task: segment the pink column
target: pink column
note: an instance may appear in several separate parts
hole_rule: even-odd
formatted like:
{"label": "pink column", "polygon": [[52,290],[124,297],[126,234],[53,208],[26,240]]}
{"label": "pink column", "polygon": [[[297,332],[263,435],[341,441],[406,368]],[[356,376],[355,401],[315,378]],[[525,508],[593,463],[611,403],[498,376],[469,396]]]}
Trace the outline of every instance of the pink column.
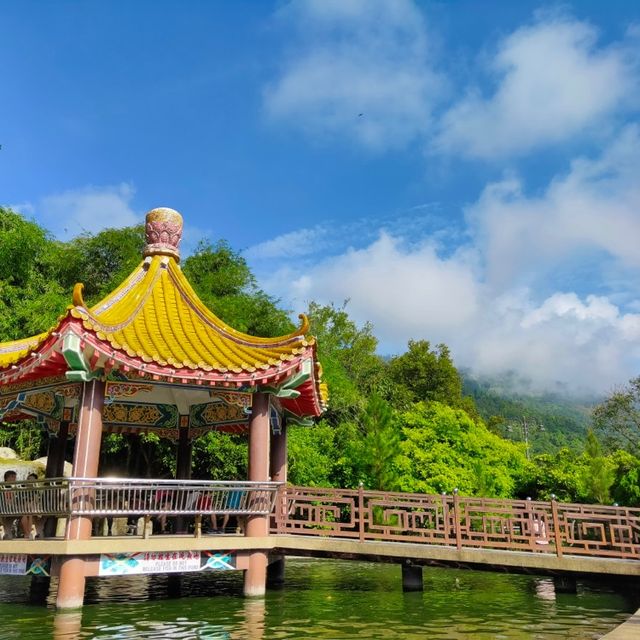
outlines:
{"label": "pink column", "polygon": [[271,455],[270,470],[272,482],[287,482],[287,425],[283,423],[280,435],[271,435]]}
{"label": "pink column", "polygon": [[[284,418],[280,434],[271,434],[270,444],[271,448],[271,458],[270,462],[271,478],[273,482],[287,482],[287,427]],[[278,554],[271,554],[267,572],[267,586],[270,588],[279,588],[284,584],[285,564],[285,556]],[[286,512],[286,493],[280,492],[276,504],[276,510],[279,517],[283,517]]]}
{"label": "pink column", "polygon": [[[269,480],[269,395],[262,393],[255,393],[253,397],[251,417],[249,423],[249,481],[258,481],[263,482]],[[249,568],[245,571],[244,584],[244,595],[249,596],[263,596],[265,592],[268,555],[265,551],[252,551],[249,558]],[[268,536],[269,516],[251,516],[247,520],[245,531],[245,537],[263,537]]]}
{"label": "pink column", "polygon": [[[271,433],[271,480],[274,482],[287,482],[287,426],[283,419],[282,431],[279,434]],[[284,583],[284,556],[279,554],[271,554],[267,571],[267,586],[271,588],[280,588]],[[287,496],[282,490],[278,495],[278,500],[276,503],[276,512],[280,518],[287,512]]]}
{"label": "pink column", "polygon": [[[191,478],[192,455],[192,441],[189,436],[189,427],[180,427],[177,451],[176,466],[176,479],[183,480],[187,480]],[[175,520],[175,532],[179,534],[188,534],[188,519],[182,516],[178,516]],[[189,418],[186,416],[181,416],[181,421],[183,417]]]}
{"label": "pink column", "polygon": [[[77,477],[97,478],[102,432],[102,412],[104,403],[105,381],[93,380],[84,384],[74,452],[73,467],[73,475]],[[62,609],[78,608],[83,605],[85,582],[84,560],[80,557],[70,557],[63,560],[60,567],[58,593],[56,603],[57,608]],[[91,517],[77,516],[69,519],[65,536],[67,540],[83,540],[91,537]],[[72,500],[90,498],[86,491],[80,490],[77,496],[73,496]]]}

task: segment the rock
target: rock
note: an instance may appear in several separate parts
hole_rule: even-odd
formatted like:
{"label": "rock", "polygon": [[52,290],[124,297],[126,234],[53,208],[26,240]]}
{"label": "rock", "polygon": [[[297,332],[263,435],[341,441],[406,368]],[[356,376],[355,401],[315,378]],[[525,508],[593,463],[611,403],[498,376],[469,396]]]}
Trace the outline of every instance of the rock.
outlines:
{"label": "rock", "polygon": [[[70,477],[73,472],[73,465],[69,462],[65,461],[64,466],[63,477]],[[40,458],[32,462],[35,464],[41,465],[43,469],[46,469],[47,461],[47,456]],[[44,470],[43,473],[44,475]]]}
{"label": "rock", "polygon": [[38,475],[38,477],[43,477],[44,473],[44,467],[40,464],[36,462],[27,461],[16,459],[0,459],[0,482],[4,482],[4,473],[10,470],[16,472],[18,482],[19,481],[25,480],[30,473],[34,473]]}
{"label": "rock", "polygon": [[6,459],[4,460],[14,459],[18,459],[18,456],[16,452],[12,449],[8,447],[0,447],[0,459]]}

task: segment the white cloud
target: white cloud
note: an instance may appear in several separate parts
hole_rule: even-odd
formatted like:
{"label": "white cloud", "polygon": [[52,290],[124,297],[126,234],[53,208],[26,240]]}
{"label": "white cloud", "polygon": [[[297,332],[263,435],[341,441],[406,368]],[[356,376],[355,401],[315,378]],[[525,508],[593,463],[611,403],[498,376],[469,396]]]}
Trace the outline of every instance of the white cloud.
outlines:
{"label": "white cloud", "polygon": [[431,67],[428,37],[422,14],[410,0],[313,0],[290,3],[283,12],[285,21],[291,23],[298,36],[279,78],[265,89],[264,98],[266,112],[273,120],[285,122],[320,140],[328,136],[353,139],[369,148],[380,149],[403,146],[426,131],[430,125],[432,108],[442,91],[442,81]]}
{"label": "white cloud", "polygon": [[58,237],[62,239],[68,239],[84,232],[95,233],[105,228],[118,228],[142,223],[142,216],[133,210],[131,203],[135,193],[134,187],[126,182],[118,185],[101,187],[89,186],[43,197],[35,208],[42,223]]}
{"label": "white cloud", "polygon": [[[561,13],[540,12],[532,23],[514,30],[480,61],[479,82],[466,86],[457,79],[469,62],[436,56],[423,11],[410,0],[313,0],[289,3],[280,13],[293,36],[288,56],[282,64],[280,74],[264,91],[264,107],[271,120],[300,129],[317,140],[345,138],[373,149],[397,148],[421,139],[430,152],[494,159],[522,155],[540,148],[569,141],[585,134],[600,134],[616,128],[617,116],[639,106],[638,29],[632,25],[620,41],[603,44],[594,25]],[[457,97],[451,101],[449,87],[456,81],[462,85]]]}
{"label": "white cloud", "polygon": [[[533,389],[550,388],[557,382],[574,390],[603,392],[637,374],[640,363],[640,307],[639,297],[640,255],[636,248],[640,232],[640,131],[634,126],[626,128],[597,158],[576,158],[567,173],[550,181],[546,188],[529,196],[520,181],[512,177],[486,187],[476,202],[467,210],[468,235],[457,236],[459,248],[451,253],[451,237],[429,235],[429,240],[420,242],[410,231],[380,232],[377,239],[359,238],[359,248],[341,249],[304,265],[271,251],[273,258],[295,267],[266,270],[270,275],[262,281],[267,289],[301,311],[309,300],[340,303],[349,298],[348,312],[358,322],[371,321],[384,353],[401,352],[409,339],[426,339],[434,343],[442,341],[451,347],[456,363],[482,373],[499,374],[512,369],[533,382]],[[593,261],[595,279],[577,284],[581,290],[564,289],[557,284],[559,270],[575,271],[581,260]],[[612,272],[624,286],[622,291],[613,288]],[[333,228],[331,238],[346,235]]]}
{"label": "white cloud", "polygon": [[313,228],[303,229],[287,233],[281,235],[253,246],[246,250],[245,254],[248,259],[263,259],[297,257],[315,253],[322,248],[324,239],[327,234],[327,230],[319,225]]}
{"label": "white cloud", "polygon": [[626,43],[598,47],[596,30],[587,23],[565,17],[546,16],[532,25],[518,29],[503,40],[490,62],[489,70],[496,84],[495,91],[486,97],[480,88],[473,88],[444,115],[439,125],[440,131],[433,143],[435,150],[484,158],[491,158],[525,153],[537,148],[569,139],[591,127],[601,126],[617,111],[634,102],[637,107],[638,77],[631,50]]}
{"label": "white cloud", "polygon": [[308,300],[341,303],[348,298],[348,313],[359,322],[372,321],[382,353],[397,353],[405,350],[408,339],[427,339],[433,344],[443,341],[450,346],[457,364],[485,374],[497,375],[509,370],[516,371],[529,381],[531,392],[552,388],[557,384],[576,392],[604,392],[636,374],[640,355],[640,313],[623,313],[607,296],[588,295],[583,298],[572,292],[557,292],[538,303],[532,290],[513,288],[497,296],[482,280],[482,273],[478,271],[475,250],[462,250],[449,257],[441,257],[433,245],[426,243],[418,247],[405,245],[401,240],[382,232],[376,241],[361,249],[352,249],[340,255],[327,258],[302,272],[286,267],[262,282],[268,289],[303,310]]}
{"label": "white cloud", "polygon": [[408,337],[426,332],[438,339],[443,338],[456,328],[465,326],[478,312],[478,293],[473,271],[473,257],[463,252],[446,259],[439,258],[433,245],[428,243],[413,247],[404,247],[400,241],[383,231],[377,240],[363,249],[352,249],[341,255],[325,260],[290,283],[290,291],[301,304],[310,299],[339,302],[349,299],[349,312],[361,321],[374,320],[377,335],[389,346],[400,349]]}
{"label": "white cloud", "polygon": [[637,126],[630,126],[606,148],[598,159],[579,159],[573,162],[569,173],[553,180],[539,196],[527,196],[520,181],[512,177],[486,187],[481,196],[467,211],[467,218],[474,230],[476,241],[486,263],[486,281],[499,290],[519,283],[519,279],[548,275],[563,262],[578,254],[600,252],[614,260],[624,269],[640,267],[640,253],[637,249],[637,240],[640,236],[640,132]]}
{"label": "white cloud", "polygon": [[532,381],[534,390],[547,389],[558,383],[575,391],[606,392],[616,383],[620,383],[637,374],[637,368],[640,357],[640,314],[624,314],[606,298],[591,295],[582,300],[574,293],[555,293],[536,307],[530,291],[513,291],[488,302],[483,315],[476,319],[473,336],[461,342],[454,337],[454,350],[475,370],[487,374],[499,374],[507,370],[515,370]]}

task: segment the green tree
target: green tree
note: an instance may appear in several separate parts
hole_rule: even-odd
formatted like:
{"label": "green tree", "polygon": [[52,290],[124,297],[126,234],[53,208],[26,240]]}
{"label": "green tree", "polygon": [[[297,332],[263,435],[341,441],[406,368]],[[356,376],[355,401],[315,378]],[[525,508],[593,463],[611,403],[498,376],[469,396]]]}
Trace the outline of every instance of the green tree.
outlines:
{"label": "green tree", "polygon": [[576,451],[565,447],[554,453],[536,455],[533,459],[529,474],[523,478],[523,484],[519,497],[523,498],[528,497],[539,500],[548,500],[555,494],[560,501],[576,502],[580,500],[580,477],[582,462],[581,458]]}
{"label": "green tree", "polygon": [[94,304],[117,288],[141,262],[145,242],[143,225],[119,229],[109,228],[94,234],[85,233],[66,243],[56,243],[56,278],[67,289],[71,289],[76,282],[82,282],[84,286],[84,297],[88,304]]}
{"label": "green tree", "polygon": [[183,269],[186,276],[205,305],[226,323],[238,330],[249,334],[267,337],[288,334],[294,327],[286,312],[277,307],[278,301],[269,296],[257,286],[256,281],[245,260],[240,254],[232,250],[226,241],[221,240],[214,245],[206,242],[201,242],[194,253],[184,261]]}
{"label": "green tree", "polygon": [[17,339],[38,333],[50,327],[64,310],[70,299],[65,300],[65,288],[57,281],[55,275],[55,243],[44,229],[9,209],[0,208],[0,341]]}
{"label": "green tree", "polygon": [[385,366],[380,357],[376,354],[377,342],[369,322],[360,327],[349,317],[344,304],[341,308],[331,304],[325,306],[311,301],[308,311],[310,323],[310,333],[317,338],[319,359],[322,364],[325,378],[329,386],[331,398],[327,419],[335,425],[342,419],[353,419],[365,407],[367,395],[384,387]]}
{"label": "green tree", "polygon": [[504,440],[488,431],[483,422],[473,421],[464,410],[453,408],[438,402],[417,403],[411,410],[401,413],[399,419],[402,425],[403,438],[400,446],[401,454],[397,460],[401,490],[426,493],[451,493],[456,486],[463,494],[472,495],[480,493],[495,497],[512,497],[519,494],[522,479],[527,475],[529,467],[522,446]]}
{"label": "green tree", "polygon": [[362,416],[362,423],[364,439],[364,464],[369,480],[367,486],[372,489],[392,491],[397,489],[398,481],[395,460],[399,453],[399,431],[395,422],[392,408],[383,399],[376,395],[372,395],[368,400],[366,408]]}
{"label": "green tree", "polygon": [[603,402],[596,407],[593,412],[594,427],[602,434],[610,448],[622,447],[635,454],[640,454],[640,376],[633,379],[624,387],[615,391]]}
{"label": "green tree", "polygon": [[445,344],[439,344],[433,349],[428,341],[424,340],[412,341],[408,342],[408,349],[404,354],[394,357],[389,364],[391,377],[394,381],[408,391],[411,402],[430,401],[435,401],[454,407],[459,407],[463,406],[462,385],[462,380],[452,361],[449,349]]}
{"label": "green tree", "polygon": [[308,486],[334,486],[333,477],[334,467],[338,454],[335,447],[335,430],[326,421],[322,420],[311,428],[301,427],[291,427],[288,431],[288,479],[292,484]]}
{"label": "green tree", "polygon": [[614,477],[611,489],[611,496],[617,503],[631,507],[636,507],[640,506],[640,459],[624,450],[618,450],[611,457],[611,463],[614,469]]}
{"label": "green tree", "polygon": [[192,470],[193,477],[217,480],[241,480],[247,478],[248,453],[246,436],[230,434],[216,431],[210,431],[194,441],[192,460],[193,465]]}
{"label": "green tree", "polygon": [[585,465],[580,474],[580,482],[582,497],[588,502],[594,502],[600,504],[607,504],[610,500],[610,489],[614,480],[614,476],[612,464],[602,453],[602,448],[600,443],[593,431],[589,430],[587,434],[587,438],[584,456],[585,460]]}

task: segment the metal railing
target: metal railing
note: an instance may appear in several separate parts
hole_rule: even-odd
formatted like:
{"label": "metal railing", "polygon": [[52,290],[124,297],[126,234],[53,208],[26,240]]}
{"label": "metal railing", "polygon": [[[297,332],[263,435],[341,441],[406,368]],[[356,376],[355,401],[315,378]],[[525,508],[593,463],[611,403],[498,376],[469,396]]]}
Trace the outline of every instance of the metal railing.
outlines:
{"label": "metal railing", "polygon": [[162,516],[224,514],[243,516],[266,515],[272,512],[279,483],[267,482],[239,482],[184,480],[156,480],[113,478],[87,478],[71,477],[13,483],[0,483],[0,517],[37,516],[97,516]]}
{"label": "metal railing", "polygon": [[451,546],[460,548],[483,548],[530,552],[635,559],[640,559],[640,509],[611,506],[560,503],[556,501],[509,500],[466,497],[456,495],[434,495],[300,487],[283,487],[277,500],[272,529],[273,533],[284,533],[356,539],[362,541],[392,541]]}

